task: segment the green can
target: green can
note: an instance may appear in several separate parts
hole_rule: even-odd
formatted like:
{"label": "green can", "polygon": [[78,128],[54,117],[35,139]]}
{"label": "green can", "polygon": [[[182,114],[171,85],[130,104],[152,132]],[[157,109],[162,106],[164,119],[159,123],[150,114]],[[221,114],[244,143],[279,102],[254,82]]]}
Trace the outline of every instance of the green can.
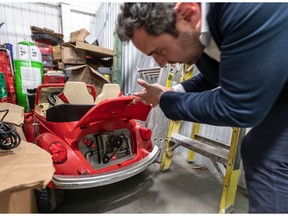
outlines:
{"label": "green can", "polygon": [[17,53],[15,61],[14,59],[15,73],[14,75],[15,77],[16,94],[17,100],[17,104],[24,107],[24,112],[28,112],[27,89],[34,89],[43,83],[43,71],[42,58],[41,53],[38,47],[34,43],[25,41],[17,43]]}

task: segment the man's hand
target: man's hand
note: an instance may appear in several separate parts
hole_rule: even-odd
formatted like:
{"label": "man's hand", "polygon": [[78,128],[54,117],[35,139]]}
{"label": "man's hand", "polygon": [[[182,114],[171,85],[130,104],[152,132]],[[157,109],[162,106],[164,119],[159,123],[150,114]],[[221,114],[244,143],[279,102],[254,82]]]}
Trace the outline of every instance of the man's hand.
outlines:
{"label": "man's hand", "polygon": [[149,104],[153,107],[157,106],[159,104],[161,95],[165,92],[168,91],[173,91],[173,88],[169,88],[161,85],[157,83],[151,84],[148,83],[141,79],[139,79],[138,78],[137,83],[143,87],[144,87],[142,91],[143,92],[138,92],[133,94],[139,98],[134,99],[133,102],[134,103],[141,101],[145,103],[145,104]]}

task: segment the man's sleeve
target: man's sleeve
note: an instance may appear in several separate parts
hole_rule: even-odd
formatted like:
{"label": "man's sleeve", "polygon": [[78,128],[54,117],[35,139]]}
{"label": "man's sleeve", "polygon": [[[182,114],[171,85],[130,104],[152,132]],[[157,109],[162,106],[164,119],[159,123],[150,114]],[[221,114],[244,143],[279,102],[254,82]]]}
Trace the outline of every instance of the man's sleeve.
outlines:
{"label": "man's sleeve", "polygon": [[181,83],[181,84],[186,92],[200,92],[213,89],[217,87],[218,87],[218,85],[210,81],[206,78],[205,77],[202,73],[200,73],[190,79],[187,80]]}

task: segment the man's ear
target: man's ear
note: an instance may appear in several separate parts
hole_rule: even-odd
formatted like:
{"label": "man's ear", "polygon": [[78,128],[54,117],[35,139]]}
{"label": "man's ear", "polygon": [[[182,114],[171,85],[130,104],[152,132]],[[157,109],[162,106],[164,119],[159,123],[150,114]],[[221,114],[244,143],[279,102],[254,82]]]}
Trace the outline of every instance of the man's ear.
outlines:
{"label": "man's ear", "polygon": [[199,3],[193,2],[179,2],[175,5],[175,9],[176,17],[177,21],[183,20],[189,23],[193,26],[197,25],[197,24],[201,18],[201,9]]}

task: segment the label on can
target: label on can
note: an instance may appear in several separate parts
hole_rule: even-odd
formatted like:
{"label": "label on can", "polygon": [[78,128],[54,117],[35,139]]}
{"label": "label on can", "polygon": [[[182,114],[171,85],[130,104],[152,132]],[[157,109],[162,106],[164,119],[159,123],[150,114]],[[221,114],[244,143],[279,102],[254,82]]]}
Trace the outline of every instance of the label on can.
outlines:
{"label": "label on can", "polygon": [[30,46],[23,44],[18,44],[17,47],[17,59],[20,60],[28,60],[38,62],[42,62],[42,57],[40,49],[36,46]]}
{"label": "label on can", "polygon": [[38,87],[42,82],[41,72],[40,68],[27,67],[23,67],[22,65],[21,69],[22,87],[22,92],[23,94],[27,94],[27,89],[33,89]]}
{"label": "label on can", "polygon": [[40,49],[36,46],[30,46],[30,57],[31,61],[42,62],[42,57],[40,51]]}
{"label": "label on can", "polygon": [[17,49],[18,53],[18,59],[23,60],[29,60],[29,47],[27,45],[19,44],[18,45],[18,51]]}

